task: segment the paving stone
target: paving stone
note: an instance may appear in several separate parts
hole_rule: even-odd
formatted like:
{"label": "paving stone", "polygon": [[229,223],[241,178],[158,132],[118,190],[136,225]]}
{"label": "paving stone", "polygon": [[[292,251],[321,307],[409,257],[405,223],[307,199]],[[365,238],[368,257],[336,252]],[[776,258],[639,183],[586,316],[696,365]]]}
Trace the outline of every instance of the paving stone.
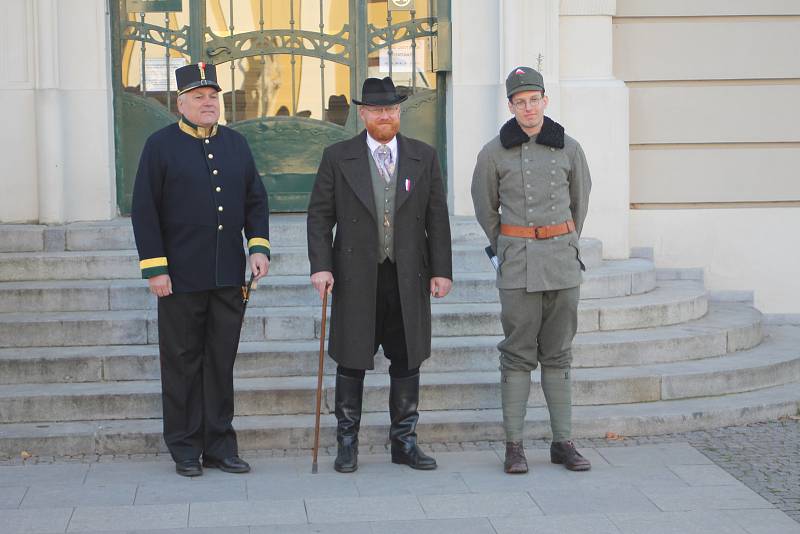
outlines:
{"label": "paving stone", "polygon": [[538,486],[529,490],[529,494],[546,515],[625,512],[655,512],[659,509],[643,494],[643,490],[630,485],[618,485],[588,486],[581,483],[571,487],[560,486],[556,487],[544,487]]}
{"label": "paving stone", "polygon": [[668,512],[646,513],[611,513],[607,515],[623,534],[747,534],[733,519],[718,511],[709,510],[701,512]]}
{"label": "paving stone", "polygon": [[203,476],[198,479],[188,479],[175,475],[172,480],[140,483],[136,491],[135,505],[164,504],[186,504],[194,502],[215,502],[233,500],[242,501],[247,499],[246,481],[241,477],[231,480],[231,477],[214,476],[213,471],[206,469]]}
{"label": "paving stone", "polygon": [[799,519],[796,515],[794,520],[778,510],[772,509],[741,509],[737,510],[728,510],[723,513],[730,517],[749,534],[800,534],[800,523]]}
{"label": "paving stone", "polygon": [[664,511],[682,511],[719,509],[762,508],[773,508],[770,503],[748,488],[738,485],[734,486],[700,486],[685,488],[669,488],[648,486],[640,489],[658,508]]}
{"label": "paving stone", "polygon": [[116,506],[95,507],[89,506],[77,506],[70,520],[68,532],[93,531],[107,530],[110,525],[119,530],[132,529],[144,530],[160,528],[183,528],[187,526],[189,511],[189,504],[176,504],[172,505]]}
{"label": "paving stone", "polygon": [[[459,473],[442,472],[437,469],[437,471],[404,473],[397,475],[366,476],[355,477],[354,482],[360,496],[422,495],[439,494],[453,494],[466,493],[470,491]],[[437,463],[442,461],[437,454]]]}
{"label": "paving stone", "polygon": [[189,517],[189,527],[217,527],[271,525],[280,524],[302,524],[307,522],[305,507],[301,499],[293,500],[280,500],[236,502],[192,503]]}
{"label": "paving stone", "polygon": [[648,466],[695,465],[711,464],[710,460],[688,444],[674,443],[676,444],[652,445],[644,445],[632,450],[625,450],[617,448],[599,448],[597,452],[601,454],[610,464],[617,466]]}
{"label": "paving stone", "polygon": [[133,484],[81,484],[65,485],[57,483],[53,484],[43,484],[39,483],[29,488],[20,506],[22,509],[33,508],[72,507],[79,506],[99,506],[132,505],[137,491],[137,486]]}
{"label": "paving stone", "polygon": [[603,514],[594,514],[588,513],[580,515],[538,516],[524,516],[514,515],[490,519],[496,534],[621,534],[619,530],[610,519]]}
{"label": "paving stone", "polygon": [[733,477],[721,468],[715,465],[681,465],[679,466],[671,466],[670,469],[685,482],[691,486],[722,486],[735,485],[739,482]]}
{"label": "paving stone", "polygon": [[62,484],[82,484],[89,470],[89,466],[85,464],[57,464],[55,465],[27,465],[3,467],[0,479],[0,487],[13,486],[28,486],[42,484],[49,484],[57,481]]}
{"label": "paving stone", "polygon": [[472,534],[496,534],[487,518],[470,518],[468,519],[432,519],[416,521],[384,521],[371,523],[373,534],[441,534],[445,533]]}
{"label": "paving stone", "polygon": [[333,496],[342,497],[357,497],[359,493],[354,480],[349,477],[343,477],[338,474],[318,474],[314,475],[304,474],[297,476],[282,476],[278,475],[255,478],[250,477],[247,481],[247,498],[252,501],[314,498],[329,498]]}
{"label": "paving stone", "polygon": [[18,486],[0,486],[0,509],[14,509],[18,508],[28,488],[23,485]]}
{"label": "paving stone", "polygon": [[425,512],[426,517],[434,519],[500,516],[518,513],[535,514],[541,510],[528,494],[520,492],[484,492],[479,494],[435,495],[422,495],[418,498]]}
{"label": "paving stone", "polygon": [[23,533],[28,534],[61,533],[65,532],[73,512],[73,508],[53,508],[44,510],[0,510],[0,534],[18,534]]}
{"label": "paving stone", "polygon": [[356,523],[336,523],[328,524],[322,523],[294,525],[258,526],[250,527],[249,534],[376,534],[383,531],[373,531],[373,523],[362,522]]}
{"label": "paving stone", "polygon": [[309,522],[313,524],[320,523],[403,520],[423,519],[426,515],[416,497],[408,495],[401,495],[390,497],[355,497],[316,499],[305,499]]}

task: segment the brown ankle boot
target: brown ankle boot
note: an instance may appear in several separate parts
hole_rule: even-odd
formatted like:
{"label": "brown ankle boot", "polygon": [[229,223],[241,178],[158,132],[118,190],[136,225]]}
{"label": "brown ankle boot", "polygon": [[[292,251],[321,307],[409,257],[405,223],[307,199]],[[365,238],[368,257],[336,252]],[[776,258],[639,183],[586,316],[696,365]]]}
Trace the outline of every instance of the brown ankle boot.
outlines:
{"label": "brown ankle boot", "polygon": [[551,462],[555,464],[563,464],[568,470],[577,471],[587,471],[591,469],[591,465],[590,461],[582,456],[576,449],[573,441],[563,441],[561,442],[552,442],[550,448]]}
{"label": "brown ankle boot", "polygon": [[523,474],[528,472],[528,467],[523,445],[521,441],[515,442],[507,442],[504,465],[504,472],[510,474]]}

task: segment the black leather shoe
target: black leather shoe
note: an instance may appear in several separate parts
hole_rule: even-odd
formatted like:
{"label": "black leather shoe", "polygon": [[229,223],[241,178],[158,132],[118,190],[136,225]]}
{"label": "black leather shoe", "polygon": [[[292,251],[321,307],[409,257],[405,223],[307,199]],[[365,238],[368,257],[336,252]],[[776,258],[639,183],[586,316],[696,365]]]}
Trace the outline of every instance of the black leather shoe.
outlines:
{"label": "black leather shoe", "polygon": [[568,470],[577,471],[587,471],[591,469],[591,465],[590,461],[581,455],[576,449],[573,441],[563,441],[561,442],[552,442],[550,448],[551,462],[555,464],[563,464]]}
{"label": "black leather shoe", "polygon": [[360,427],[363,391],[363,378],[356,378],[340,374],[337,369],[335,395],[335,415],[337,419],[337,456],[334,463],[334,468],[337,472],[348,473],[356,471],[358,466],[358,434]]}
{"label": "black leather shoe", "polygon": [[232,456],[228,458],[218,460],[218,459],[203,456],[203,467],[212,468],[217,468],[224,472],[233,473],[247,473],[251,469],[249,464],[237,456]]}
{"label": "black leather shoe", "polygon": [[203,474],[201,466],[199,460],[193,459],[188,460],[183,460],[176,462],[175,469],[176,469],[176,473],[182,476],[191,477],[201,476]]}
{"label": "black leather shoe", "polygon": [[391,422],[390,432],[391,452],[392,463],[403,464],[417,470],[436,470],[437,464],[435,459],[423,453],[417,444],[416,426],[419,418],[418,408],[419,390],[419,373],[410,377],[402,378],[391,378],[390,385],[390,397],[389,402]]}

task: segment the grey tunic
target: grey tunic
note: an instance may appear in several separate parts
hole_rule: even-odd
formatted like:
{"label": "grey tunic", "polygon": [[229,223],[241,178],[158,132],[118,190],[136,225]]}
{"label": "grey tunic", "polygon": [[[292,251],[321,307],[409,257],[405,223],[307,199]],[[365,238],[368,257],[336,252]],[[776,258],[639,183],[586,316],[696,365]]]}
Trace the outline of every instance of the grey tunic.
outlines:
{"label": "grey tunic", "polygon": [[[529,139],[513,117],[501,130],[500,134],[485,145],[479,154],[474,171],[471,190],[476,216],[500,262],[497,274],[497,287],[501,289],[525,289],[530,292],[555,290],[579,286],[582,280],[581,273],[584,267],[580,257],[578,242],[587,211],[591,180],[585,156],[578,142],[565,134],[561,126],[547,118],[539,135]],[[518,226],[544,226],[561,223],[570,219],[574,221],[577,231],[555,238],[538,240],[504,236],[500,234],[500,223]]]}

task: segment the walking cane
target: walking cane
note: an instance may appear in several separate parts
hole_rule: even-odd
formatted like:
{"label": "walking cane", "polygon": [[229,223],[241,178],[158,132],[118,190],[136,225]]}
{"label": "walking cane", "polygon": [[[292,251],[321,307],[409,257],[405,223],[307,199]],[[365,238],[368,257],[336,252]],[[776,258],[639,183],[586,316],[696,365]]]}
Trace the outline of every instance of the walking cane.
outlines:
{"label": "walking cane", "polygon": [[326,313],[328,293],[328,286],[326,283],[323,299],[320,340],[319,360],[316,396],[315,429],[315,433],[312,464],[312,474],[316,474],[318,470],[317,457],[318,457],[320,426],[321,405],[324,357],[324,349],[326,325]]}
{"label": "walking cane", "polygon": [[251,294],[253,287],[255,276],[252,272],[249,281],[246,287],[241,287],[242,293],[243,306],[241,314],[241,324],[240,328],[242,328],[244,324],[244,319],[245,313]]}

